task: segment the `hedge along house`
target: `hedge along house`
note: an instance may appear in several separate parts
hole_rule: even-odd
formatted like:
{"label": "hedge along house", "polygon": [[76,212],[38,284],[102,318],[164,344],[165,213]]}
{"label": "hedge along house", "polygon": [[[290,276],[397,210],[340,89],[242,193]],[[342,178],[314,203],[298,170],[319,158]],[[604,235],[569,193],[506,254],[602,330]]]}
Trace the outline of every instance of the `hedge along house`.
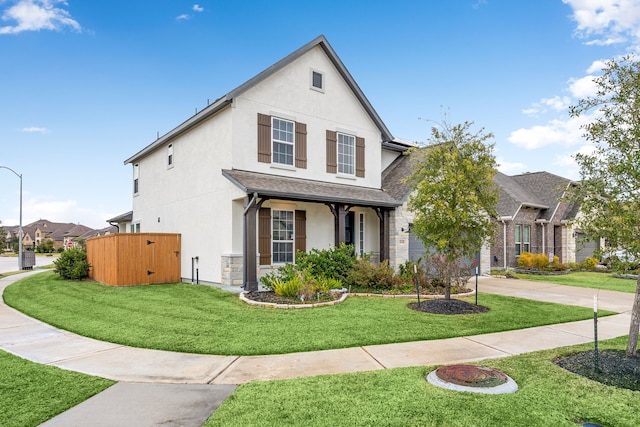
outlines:
{"label": "hedge along house", "polygon": [[357,254],[371,253],[376,260],[387,260],[393,251],[392,266],[404,262],[409,254],[400,255],[392,243],[401,232],[402,224],[395,220],[394,210],[403,203],[382,188],[382,171],[413,144],[394,138],[324,36],[320,36],[217,100],[125,161],[133,167],[133,211],[127,222],[132,231],[181,233],[182,237],[182,279],[188,281],[196,270],[201,281],[231,285],[244,285],[247,290],[257,289],[259,276],[276,266],[294,261],[296,251],[327,248],[344,243],[354,244]]}
{"label": "hedge along house", "polygon": [[492,267],[498,269],[516,267],[518,258],[523,252],[540,253],[550,256],[558,256],[560,263],[582,262],[588,257],[593,256],[594,252],[599,246],[599,242],[582,242],[582,233],[571,224],[576,218],[579,206],[571,204],[563,199],[568,188],[576,183],[568,179],[546,172],[536,172],[512,176],[499,173],[495,176],[495,181],[499,188],[499,201],[497,209],[500,215],[496,223],[495,243],[491,249]]}

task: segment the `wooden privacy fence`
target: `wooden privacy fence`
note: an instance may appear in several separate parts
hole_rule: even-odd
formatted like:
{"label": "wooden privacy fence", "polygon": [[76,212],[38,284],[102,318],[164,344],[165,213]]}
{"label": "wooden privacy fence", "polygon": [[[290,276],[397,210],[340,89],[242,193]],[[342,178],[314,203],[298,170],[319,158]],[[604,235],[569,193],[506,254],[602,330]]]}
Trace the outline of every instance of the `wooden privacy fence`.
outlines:
{"label": "wooden privacy fence", "polygon": [[128,286],[144,284],[176,283],[181,281],[181,235],[165,233],[120,233],[94,237],[87,240],[87,259],[91,266],[89,273],[90,278],[99,282],[113,286]]}

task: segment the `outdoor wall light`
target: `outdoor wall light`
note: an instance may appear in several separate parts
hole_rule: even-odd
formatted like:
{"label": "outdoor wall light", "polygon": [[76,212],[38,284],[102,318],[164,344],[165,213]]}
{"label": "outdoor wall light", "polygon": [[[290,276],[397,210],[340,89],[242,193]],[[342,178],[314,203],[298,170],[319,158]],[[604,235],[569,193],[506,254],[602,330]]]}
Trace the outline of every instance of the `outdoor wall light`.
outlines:
{"label": "outdoor wall light", "polygon": [[413,226],[412,222],[411,224],[410,222],[405,229],[405,227],[401,227],[401,230],[402,232],[411,233]]}

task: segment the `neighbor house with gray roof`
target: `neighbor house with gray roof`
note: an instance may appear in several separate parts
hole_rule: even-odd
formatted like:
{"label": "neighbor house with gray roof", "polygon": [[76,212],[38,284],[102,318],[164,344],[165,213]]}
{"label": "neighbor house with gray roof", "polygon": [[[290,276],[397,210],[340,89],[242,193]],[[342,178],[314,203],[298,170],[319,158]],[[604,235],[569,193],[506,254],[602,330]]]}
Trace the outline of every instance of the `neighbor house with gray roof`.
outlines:
{"label": "neighbor house with gray roof", "polygon": [[518,257],[524,252],[547,254],[549,257],[558,256],[560,263],[582,262],[585,258],[593,255],[598,246],[598,242],[585,242],[581,232],[573,225],[579,206],[564,200],[567,190],[576,183],[568,179],[546,172],[527,173],[511,176],[498,172],[494,180],[499,188],[499,202],[497,208],[499,216],[496,222],[495,242],[491,249],[492,269],[516,267]]}

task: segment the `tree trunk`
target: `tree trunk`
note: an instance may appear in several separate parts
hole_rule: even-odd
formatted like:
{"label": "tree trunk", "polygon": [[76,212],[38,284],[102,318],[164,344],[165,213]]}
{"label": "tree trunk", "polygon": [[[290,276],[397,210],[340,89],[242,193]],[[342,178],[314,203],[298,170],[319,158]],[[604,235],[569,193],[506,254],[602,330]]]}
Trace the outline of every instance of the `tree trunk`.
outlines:
{"label": "tree trunk", "polygon": [[640,277],[639,275],[637,282],[635,297],[633,307],[631,313],[631,318],[628,342],[627,349],[627,354],[634,356],[638,356],[637,352],[638,338],[640,327]]}
{"label": "tree trunk", "polygon": [[445,297],[444,295],[445,300],[450,300],[451,298],[451,275],[449,274],[447,274],[445,286]]}

